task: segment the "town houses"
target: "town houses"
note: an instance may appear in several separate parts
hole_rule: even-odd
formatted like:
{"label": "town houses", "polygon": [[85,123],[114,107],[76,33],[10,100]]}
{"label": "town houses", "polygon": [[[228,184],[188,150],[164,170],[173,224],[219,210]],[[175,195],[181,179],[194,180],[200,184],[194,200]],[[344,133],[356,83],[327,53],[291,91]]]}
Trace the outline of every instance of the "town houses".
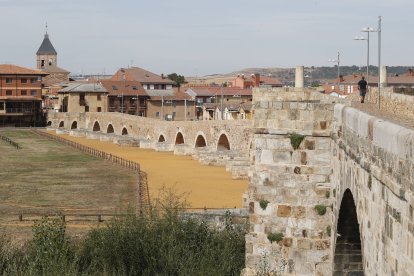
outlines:
{"label": "town houses", "polygon": [[[113,75],[100,76],[96,75],[88,77],[71,76],[70,72],[58,66],[58,54],[52,43],[47,30],[35,56],[35,69],[9,64],[0,64],[0,126],[39,126],[44,124],[44,119],[46,112],[114,112],[169,121],[176,120],[251,120],[255,111],[252,102],[254,88],[263,87],[273,88],[287,85],[270,75],[264,75],[254,72],[250,74],[237,74],[220,83],[189,83],[182,85],[162,74],[158,74],[136,66],[119,67]],[[322,84],[323,91],[328,94],[344,97],[357,91],[357,84],[362,76],[360,73],[342,76],[333,80],[329,80]],[[411,69],[403,74],[390,76],[385,71],[387,85],[397,87],[414,87],[414,74]],[[369,87],[377,86],[378,76],[366,76]]]}

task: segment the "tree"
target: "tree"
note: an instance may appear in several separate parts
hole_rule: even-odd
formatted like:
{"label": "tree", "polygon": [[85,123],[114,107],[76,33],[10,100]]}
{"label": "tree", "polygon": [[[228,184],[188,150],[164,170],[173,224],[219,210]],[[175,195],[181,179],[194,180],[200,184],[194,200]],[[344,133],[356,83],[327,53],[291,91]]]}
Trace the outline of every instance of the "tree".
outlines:
{"label": "tree", "polygon": [[167,78],[173,81],[175,81],[177,86],[180,87],[182,84],[187,83],[184,76],[180,75],[176,74],[178,73],[173,73],[168,75],[167,74]]}

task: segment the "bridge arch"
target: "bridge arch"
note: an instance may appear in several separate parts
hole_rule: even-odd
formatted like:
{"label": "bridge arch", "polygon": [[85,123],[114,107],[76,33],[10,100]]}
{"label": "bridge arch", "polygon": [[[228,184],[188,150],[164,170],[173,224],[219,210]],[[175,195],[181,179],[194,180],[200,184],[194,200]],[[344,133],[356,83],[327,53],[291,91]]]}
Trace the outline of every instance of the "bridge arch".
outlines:
{"label": "bridge arch", "polygon": [[64,121],[60,121],[58,127],[60,128],[64,128]]}
{"label": "bridge arch", "polygon": [[160,143],[167,141],[165,140],[165,136],[162,134],[160,134],[158,140],[159,144]]}
{"label": "bridge arch", "polygon": [[52,121],[48,121],[47,124],[47,126],[51,126],[52,125]]}
{"label": "bridge arch", "polygon": [[78,128],[77,121],[73,121],[71,125],[71,130],[76,129]]}
{"label": "bridge arch", "polygon": [[337,236],[335,247],[334,266],[334,275],[335,272],[350,273],[355,273],[355,275],[363,275],[363,264],[362,247],[360,231],[357,215],[357,211],[353,195],[351,191],[348,189],[344,191],[339,211],[336,234]]}
{"label": "bridge arch", "polygon": [[205,134],[203,132],[199,132],[196,137],[195,144],[194,148],[202,147],[206,147],[207,145],[207,141],[205,137]]}
{"label": "bridge arch", "polygon": [[121,134],[124,135],[128,135],[128,131],[126,127],[123,127],[122,130]]}
{"label": "bridge arch", "polygon": [[107,128],[107,132],[105,132],[109,134],[110,133],[114,133],[114,129],[112,124],[108,124]]}
{"label": "bridge arch", "polygon": [[230,150],[230,144],[228,139],[228,135],[225,133],[221,133],[217,142],[217,150],[219,151],[223,151]]}
{"label": "bridge arch", "polygon": [[183,135],[181,132],[178,132],[176,136],[175,143],[175,145],[184,144],[185,142]]}
{"label": "bridge arch", "polygon": [[95,132],[99,132],[100,130],[100,125],[98,121],[95,121],[93,127],[92,131],[93,130]]}

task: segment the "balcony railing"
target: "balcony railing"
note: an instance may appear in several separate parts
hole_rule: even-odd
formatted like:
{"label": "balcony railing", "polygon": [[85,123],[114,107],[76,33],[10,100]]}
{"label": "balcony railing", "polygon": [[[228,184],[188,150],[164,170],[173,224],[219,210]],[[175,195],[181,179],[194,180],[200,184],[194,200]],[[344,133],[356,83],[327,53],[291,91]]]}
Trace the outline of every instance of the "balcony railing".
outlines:
{"label": "balcony railing", "polygon": [[6,113],[34,113],[35,111],[34,109],[30,108],[6,108]]}

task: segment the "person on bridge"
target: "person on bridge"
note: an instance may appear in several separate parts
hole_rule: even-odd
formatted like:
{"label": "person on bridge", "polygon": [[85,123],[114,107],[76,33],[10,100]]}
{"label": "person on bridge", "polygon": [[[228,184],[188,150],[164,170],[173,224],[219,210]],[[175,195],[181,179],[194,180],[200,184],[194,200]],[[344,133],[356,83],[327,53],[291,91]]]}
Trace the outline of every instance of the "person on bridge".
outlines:
{"label": "person on bridge", "polygon": [[367,90],[368,83],[365,80],[364,76],[362,76],[362,78],[358,83],[358,88],[361,99],[361,103],[364,103],[364,101]]}

